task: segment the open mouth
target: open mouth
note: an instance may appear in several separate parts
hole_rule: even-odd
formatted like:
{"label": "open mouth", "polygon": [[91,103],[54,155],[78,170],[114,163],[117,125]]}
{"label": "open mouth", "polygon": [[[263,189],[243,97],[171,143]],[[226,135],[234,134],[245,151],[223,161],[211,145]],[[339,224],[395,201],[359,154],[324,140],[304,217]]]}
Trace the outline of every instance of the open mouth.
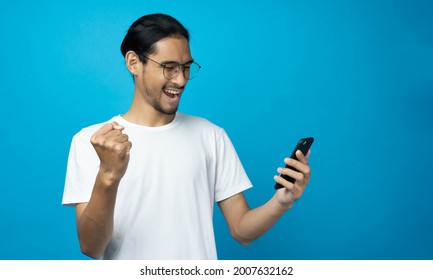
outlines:
{"label": "open mouth", "polygon": [[182,92],[182,89],[170,88],[165,88],[167,89],[163,89],[164,94],[173,99],[174,98],[175,98],[179,97]]}

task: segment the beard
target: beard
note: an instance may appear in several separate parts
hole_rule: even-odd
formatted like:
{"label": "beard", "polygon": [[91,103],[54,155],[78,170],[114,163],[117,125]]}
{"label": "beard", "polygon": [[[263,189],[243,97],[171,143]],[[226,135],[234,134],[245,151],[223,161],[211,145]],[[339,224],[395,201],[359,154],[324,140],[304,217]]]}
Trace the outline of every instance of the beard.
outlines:
{"label": "beard", "polygon": [[[182,93],[186,86],[180,86],[169,82],[164,85],[155,85],[143,78],[143,86],[142,95],[146,103],[148,103],[155,110],[160,113],[170,116],[174,115],[177,111]],[[178,98],[179,98],[177,102],[166,102],[165,99],[168,91],[180,91]]]}
{"label": "beard", "polygon": [[174,107],[170,108],[166,108],[166,109],[162,107],[160,102],[156,100],[152,100],[154,101],[150,103],[154,109],[161,113],[168,115],[172,115],[176,113],[178,109],[178,104]]}
{"label": "beard", "polygon": [[163,92],[164,88],[159,96],[154,89],[153,91],[149,89],[145,91],[144,96],[147,102],[157,111],[163,114],[168,115],[173,115],[177,112],[180,100],[180,95],[179,97],[179,101],[176,105],[172,104],[172,106],[168,106],[164,107],[161,100],[164,97],[165,93]]}

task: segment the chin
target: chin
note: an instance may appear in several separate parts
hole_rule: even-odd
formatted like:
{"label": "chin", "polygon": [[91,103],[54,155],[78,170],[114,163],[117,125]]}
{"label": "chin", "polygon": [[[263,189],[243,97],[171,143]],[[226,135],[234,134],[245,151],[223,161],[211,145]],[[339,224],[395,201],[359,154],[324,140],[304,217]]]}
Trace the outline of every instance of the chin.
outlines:
{"label": "chin", "polygon": [[167,110],[161,109],[159,109],[161,110],[157,109],[160,113],[162,113],[166,115],[173,115],[178,111],[178,107],[170,109]]}

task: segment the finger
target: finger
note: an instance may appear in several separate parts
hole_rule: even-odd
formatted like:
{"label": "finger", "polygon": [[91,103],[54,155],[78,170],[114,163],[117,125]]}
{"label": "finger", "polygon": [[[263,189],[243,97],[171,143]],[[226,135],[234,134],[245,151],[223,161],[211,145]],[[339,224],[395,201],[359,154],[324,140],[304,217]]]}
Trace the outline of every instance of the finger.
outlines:
{"label": "finger", "polygon": [[311,153],[311,150],[309,149],[306,156],[307,159],[307,161]]}
{"label": "finger", "polygon": [[305,155],[299,150],[296,151],[296,156],[299,161],[303,163],[308,165],[308,161]]}
{"label": "finger", "polygon": [[123,157],[129,157],[130,153],[130,150],[132,146],[132,143],[129,141],[122,143],[118,143],[113,146],[113,148],[117,153]]}
{"label": "finger", "polygon": [[132,147],[132,142],[130,141],[126,141],[124,144],[126,148],[126,150],[129,156],[129,153]]}
{"label": "finger", "polygon": [[105,124],[101,127],[92,135],[91,140],[92,141],[96,141],[96,139],[103,135],[105,135],[114,129],[120,130],[120,131],[124,129],[124,128],[125,127],[121,126],[115,122],[110,122],[112,123],[107,123]]}
{"label": "finger", "polygon": [[274,180],[281,185],[286,189],[291,192],[296,196],[300,193],[302,193],[302,190],[294,184],[286,180],[280,176],[274,176]]}
{"label": "finger", "polygon": [[104,135],[103,136],[104,138],[108,140],[112,140],[118,137],[123,134],[121,130],[114,129],[110,131]]}
{"label": "finger", "polygon": [[304,180],[304,174],[300,172],[298,172],[289,168],[281,168],[281,167],[277,169],[277,172],[280,174],[286,175],[296,180],[296,181],[300,181]]}
{"label": "finger", "polygon": [[292,167],[293,167],[302,173],[307,174],[309,174],[311,171],[310,167],[308,166],[308,162],[305,164],[298,161],[294,159],[288,158],[287,157],[284,161],[286,164]]}
{"label": "finger", "polygon": [[121,125],[120,125],[116,122],[112,122],[113,128],[119,130],[123,130],[125,127]]}
{"label": "finger", "polygon": [[129,140],[129,136],[126,134],[121,134],[117,136],[110,139],[111,140],[121,143],[127,142]]}
{"label": "finger", "polygon": [[280,176],[275,175],[274,178],[274,180],[285,188],[289,190],[290,191],[292,191],[295,187],[293,183],[291,183]]}
{"label": "finger", "polygon": [[97,134],[102,135],[104,135],[114,130],[122,131],[124,128],[124,127],[120,125],[116,122],[110,122],[112,123],[108,123],[101,127],[97,132]]}
{"label": "finger", "polygon": [[113,130],[113,124],[111,123],[107,123],[101,127],[92,135],[91,140],[95,140],[97,138],[101,135],[104,135],[112,130]]}
{"label": "finger", "polygon": [[103,140],[101,137],[103,135],[112,130],[112,124],[105,124],[100,128],[91,136],[90,141],[93,145],[98,144],[102,144]]}

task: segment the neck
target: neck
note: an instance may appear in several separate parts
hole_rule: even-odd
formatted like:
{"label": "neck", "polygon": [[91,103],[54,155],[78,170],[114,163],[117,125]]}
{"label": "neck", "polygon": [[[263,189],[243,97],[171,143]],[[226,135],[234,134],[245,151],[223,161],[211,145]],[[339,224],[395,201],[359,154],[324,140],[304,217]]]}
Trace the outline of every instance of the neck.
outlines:
{"label": "neck", "polygon": [[175,117],[175,114],[168,115],[160,112],[154,108],[146,102],[141,98],[137,97],[139,95],[134,95],[134,98],[130,108],[126,113],[121,116],[128,121],[136,124],[151,127],[156,127],[165,125],[173,121]]}

